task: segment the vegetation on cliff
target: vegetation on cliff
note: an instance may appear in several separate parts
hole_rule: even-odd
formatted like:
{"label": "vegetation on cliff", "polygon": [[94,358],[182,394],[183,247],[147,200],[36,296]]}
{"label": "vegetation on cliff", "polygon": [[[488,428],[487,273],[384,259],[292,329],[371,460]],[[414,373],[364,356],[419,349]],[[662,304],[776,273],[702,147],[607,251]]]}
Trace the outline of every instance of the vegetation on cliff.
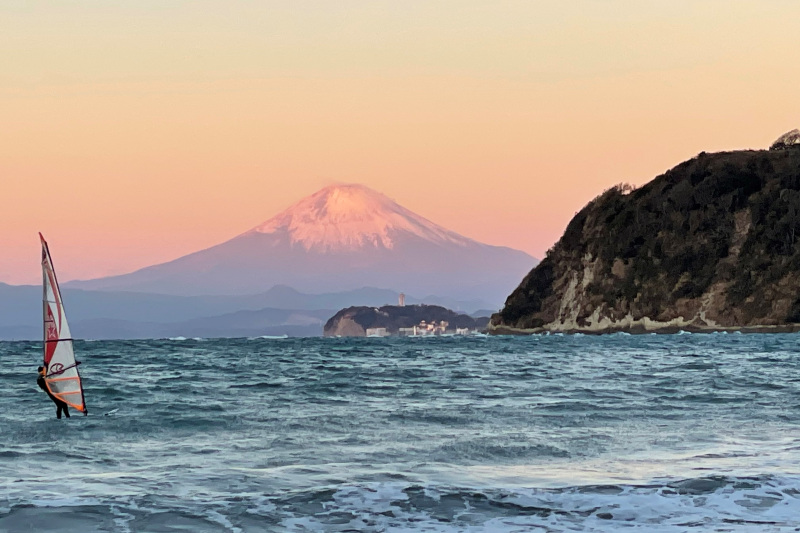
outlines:
{"label": "vegetation on cliff", "polygon": [[744,151],[702,154],[681,164],[638,189],[621,185],[607,190],[582,209],[568,225],[562,237],[507,299],[504,309],[492,317],[492,328],[496,333],[535,329],[604,331],[679,327],[712,328],[784,325],[800,321],[800,145],[784,143],[768,151]]}

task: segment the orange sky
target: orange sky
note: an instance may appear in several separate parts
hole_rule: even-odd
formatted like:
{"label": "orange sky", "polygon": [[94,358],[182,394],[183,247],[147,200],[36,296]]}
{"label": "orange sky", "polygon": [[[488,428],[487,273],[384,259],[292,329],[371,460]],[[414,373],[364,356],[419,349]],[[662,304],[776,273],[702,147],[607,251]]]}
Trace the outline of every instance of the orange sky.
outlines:
{"label": "orange sky", "polygon": [[622,181],[641,184],[701,151],[767,147],[779,134],[800,125],[800,3],[793,0],[652,2],[637,0],[531,1],[236,1],[38,2],[14,0],[0,4],[0,143],[0,282],[39,283],[38,230],[48,238],[61,281],[126,272],[216,244],[259,224],[302,197],[334,182],[362,182],[449,229],[488,243],[516,247],[539,257],[555,242],[574,213],[604,189]]}

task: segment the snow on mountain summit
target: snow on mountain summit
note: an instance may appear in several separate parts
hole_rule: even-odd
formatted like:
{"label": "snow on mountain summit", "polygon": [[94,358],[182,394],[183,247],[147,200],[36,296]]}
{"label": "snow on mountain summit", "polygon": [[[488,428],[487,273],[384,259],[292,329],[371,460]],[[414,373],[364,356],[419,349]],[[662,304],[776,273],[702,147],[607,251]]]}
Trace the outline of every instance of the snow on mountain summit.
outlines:
{"label": "snow on mountain summit", "polygon": [[447,243],[465,246],[476,242],[448,230],[404,208],[386,196],[362,185],[355,184],[329,186],[303,199],[266,222],[254,228],[247,233],[275,234],[287,237],[291,245],[299,245],[309,251],[335,252],[365,248],[379,248],[392,249],[398,240],[409,234],[439,244]]}

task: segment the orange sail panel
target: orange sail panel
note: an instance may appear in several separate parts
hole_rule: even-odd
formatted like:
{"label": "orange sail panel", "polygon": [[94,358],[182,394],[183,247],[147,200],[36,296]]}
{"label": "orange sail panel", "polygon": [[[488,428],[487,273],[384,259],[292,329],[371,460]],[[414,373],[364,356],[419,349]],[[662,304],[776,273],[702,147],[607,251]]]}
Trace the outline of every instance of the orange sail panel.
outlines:
{"label": "orange sail panel", "polygon": [[42,251],[43,293],[44,359],[44,365],[47,369],[45,382],[51,394],[75,409],[87,414],[81,380],[78,368],[79,363],[75,359],[72,338],[64,310],[61,294],[47,243],[40,232]]}

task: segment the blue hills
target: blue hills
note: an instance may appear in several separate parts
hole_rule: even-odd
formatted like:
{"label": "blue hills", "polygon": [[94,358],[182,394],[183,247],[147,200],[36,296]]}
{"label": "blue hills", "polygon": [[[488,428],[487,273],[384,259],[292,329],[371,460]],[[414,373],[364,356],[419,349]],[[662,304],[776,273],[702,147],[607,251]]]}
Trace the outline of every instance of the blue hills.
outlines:
{"label": "blue hills", "polygon": [[[62,294],[72,332],[76,338],[95,339],[155,338],[180,336],[191,337],[226,337],[272,335],[307,336],[322,335],[323,324],[339,309],[355,305],[380,306],[397,302],[399,294],[395,291],[367,287],[335,293],[312,294],[302,293],[288,286],[276,286],[260,294],[233,296],[228,295],[182,296],[149,293],[98,291],[64,288]],[[0,283],[0,340],[39,340],[42,335],[42,288],[34,285],[11,285]],[[406,302],[435,304],[470,313],[485,309],[492,304],[480,300],[461,301],[433,296],[418,298],[407,295]]]}

